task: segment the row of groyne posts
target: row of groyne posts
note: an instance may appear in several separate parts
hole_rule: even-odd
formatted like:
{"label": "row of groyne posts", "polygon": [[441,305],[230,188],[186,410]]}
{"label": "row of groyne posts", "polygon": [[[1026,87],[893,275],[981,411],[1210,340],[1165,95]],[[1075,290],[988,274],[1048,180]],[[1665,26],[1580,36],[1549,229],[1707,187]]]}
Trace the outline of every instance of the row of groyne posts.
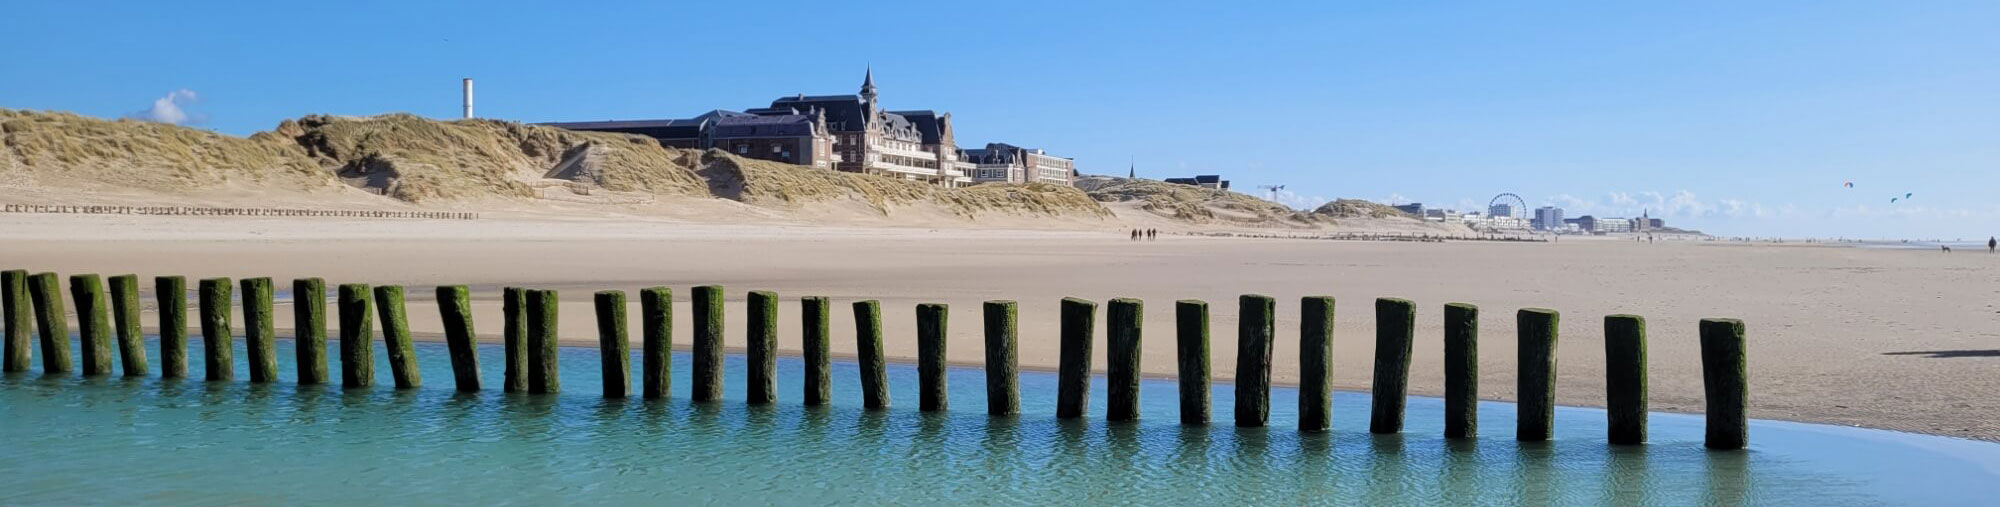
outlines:
{"label": "row of groyne posts", "polygon": [[167,206],[56,205],[38,205],[9,204],[0,206],[0,212],[11,213],[100,214],[133,215],[200,216],[294,217],[321,217],[472,220],[479,218],[476,212],[433,211],[338,210],[295,209],[279,208],[234,208]]}
{"label": "row of groyne posts", "polygon": [[[339,285],[337,308],[342,386],[366,388],[374,383],[371,318],[378,316],[396,388],[416,388],[422,383],[399,286]],[[138,278],[132,275],[111,276],[109,305],[97,274],[69,277],[79,328],[83,375],[110,375],[114,333],[125,376],[144,376],[150,370],[139,323]],[[27,372],[30,362],[29,317],[39,334],[45,374],[71,372],[67,320],[57,274],[0,271],[5,321],[4,371]],[[558,292],[511,287],[503,289],[505,392],[559,393],[557,354]],[[1737,450],[1747,445],[1745,342],[1742,322],[1732,319],[1703,319],[1699,327],[1707,409],[1706,447]],[[1605,318],[1609,439],[1612,444],[1643,444],[1647,435],[1646,327],[1639,315],[1613,315]],[[1517,440],[1542,441],[1553,437],[1558,312],[1525,308],[1518,313],[1519,358]],[[1408,299],[1376,299],[1377,330],[1370,432],[1395,433],[1402,431],[1416,310]],[[1266,426],[1269,419],[1275,300],[1263,295],[1240,296],[1233,419],[1238,427]],[[1444,311],[1445,437],[1458,439],[1477,435],[1477,307],[1453,302]],[[1302,301],[1299,428],[1304,432],[1330,429],[1333,297],[1305,297]],[[1138,419],[1142,301],[1113,298],[1106,309],[1108,421]],[[1185,299],[1175,303],[1180,421],[1200,426],[1210,421],[1210,325],[1206,302]],[[1088,410],[1097,303],[1067,297],[1061,301],[1057,418],[1082,418]],[[988,301],[983,304],[987,411],[994,416],[1019,415],[1016,301]],[[693,287],[692,399],[698,403],[720,400],[723,389],[723,287]],[[747,403],[775,403],[778,295],[765,290],[747,294]],[[293,280],[298,383],[328,384],[325,285],[318,277]],[[642,397],[652,399],[668,396],[673,342],[671,288],[642,289]],[[230,279],[201,279],[198,304],[207,381],[231,381],[234,377]],[[250,382],[277,382],[272,282],[268,277],[240,280]],[[948,409],[945,353],[948,306],[941,304],[916,305],[920,410],[943,411]],[[594,293],[605,397],[628,397],[630,369],[625,295],[621,290]],[[470,301],[466,286],[439,286],[436,291],[457,391],[481,391]],[[800,297],[805,366],[804,404],[817,406],[830,402],[829,298]],[[870,410],[890,406],[879,301],[853,302],[863,404]],[[156,277],[162,375],[175,378],[187,376],[187,294],[183,276]]]}

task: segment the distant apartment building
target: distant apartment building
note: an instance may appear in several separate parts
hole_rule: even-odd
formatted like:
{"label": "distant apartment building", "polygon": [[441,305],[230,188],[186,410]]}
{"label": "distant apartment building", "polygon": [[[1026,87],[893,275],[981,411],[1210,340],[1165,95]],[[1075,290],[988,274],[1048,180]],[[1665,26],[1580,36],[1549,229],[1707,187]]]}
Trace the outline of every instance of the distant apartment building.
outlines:
{"label": "distant apartment building", "polygon": [[1463,214],[1458,211],[1450,209],[1426,209],[1424,218],[1429,221],[1452,223],[1464,222]]}
{"label": "distant apartment building", "polygon": [[1419,218],[1426,216],[1424,206],[1420,203],[1411,203],[1407,204],[1391,206],[1395,209]]}
{"label": "distant apartment building", "polygon": [[881,106],[871,71],[866,73],[858,94],[809,96],[803,94],[775,99],[768,106],[739,112],[716,110],[688,119],[548,123],[542,124],[572,130],[615,132],[651,136],[665,146],[692,149],[719,149],[747,157],[850,172],[880,175],[953,188],[981,182],[1042,182],[1072,186],[1076,172],[1074,160],[1035,150],[995,142],[980,150],[961,150],[956,143],[950,114],[927,110],[888,111]]}
{"label": "distant apartment building", "polygon": [[1533,222],[1534,228],[1547,231],[1554,231],[1562,229],[1564,222],[1562,209],[1554,206],[1545,206],[1535,210]]}
{"label": "distant apartment building", "polygon": [[1527,230],[1531,228],[1530,221],[1508,214],[1494,215],[1474,212],[1462,215],[1462,223],[1476,230],[1489,231],[1512,231]]}
{"label": "distant apartment building", "polygon": [[1049,155],[1039,149],[1024,148],[1002,143],[989,143],[985,148],[964,150],[962,160],[971,167],[969,174],[975,183],[1032,183],[1037,182],[1061,185],[1073,185],[1074,162],[1070,159]]}
{"label": "distant apartment building", "polygon": [[1203,187],[1212,189],[1227,190],[1230,188],[1230,182],[1221,178],[1219,175],[1198,175],[1190,178],[1165,178],[1164,182],[1169,183]]}
{"label": "distant apartment building", "polygon": [[1491,217],[1508,216],[1514,216],[1516,211],[1511,204],[1493,204],[1488,208],[1487,216]]}

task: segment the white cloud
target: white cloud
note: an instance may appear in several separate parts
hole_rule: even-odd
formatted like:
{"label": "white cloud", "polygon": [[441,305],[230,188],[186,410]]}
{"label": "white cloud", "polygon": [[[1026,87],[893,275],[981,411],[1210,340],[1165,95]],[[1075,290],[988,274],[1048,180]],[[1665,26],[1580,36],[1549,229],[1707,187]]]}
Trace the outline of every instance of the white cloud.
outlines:
{"label": "white cloud", "polygon": [[146,109],[128,114],[124,117],[138,120],[179,125],[201,122],[204,118],[196,113],[192,115],[184,108],[188,105],[198,102],[199,98],[195,91],[187,89],[177,89],[153,101],[152,105]]}
{"label": "white cloud", "polygon": [[1386,204],[1399,205],[1412,202],[1410,198],[1399,193],[1392,192],[1389,197],[1386,198]]}
{"label": "white cloud", "polygon": [[[1308,196],[1296,193],[1286,189],[1280,189],[1275,193],[1275,202],[1299,210],[1313,210],[1331,200],[1319,195]],[[1270,198],[1274,196],[1267,192],[1258,197]]]}

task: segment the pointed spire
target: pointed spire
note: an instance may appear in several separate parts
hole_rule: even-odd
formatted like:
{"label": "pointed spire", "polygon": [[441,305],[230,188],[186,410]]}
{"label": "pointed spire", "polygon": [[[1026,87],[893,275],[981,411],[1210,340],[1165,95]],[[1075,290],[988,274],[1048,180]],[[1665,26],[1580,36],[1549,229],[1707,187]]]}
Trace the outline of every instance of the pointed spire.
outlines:
{"label": "pointed spire", "polygon": [[876,93],[876,88],[872,80],[872,64],[866,67],[864,81],[861,87],[860,93],[862,96],[872,98]]}
{"label": "pointed spire", "polygon": [[1136,179],[1136,167],[1135,160],[1131,159],[1128,159],[1128,179]]}

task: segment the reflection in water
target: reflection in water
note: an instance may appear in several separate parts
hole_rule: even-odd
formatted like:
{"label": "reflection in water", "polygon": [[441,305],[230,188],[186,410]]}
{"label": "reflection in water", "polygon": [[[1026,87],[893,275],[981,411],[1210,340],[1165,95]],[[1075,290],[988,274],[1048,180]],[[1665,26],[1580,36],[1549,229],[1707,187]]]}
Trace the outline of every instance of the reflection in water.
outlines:
{"label": "reflection in water", "polygon": [[[444,497],[461,504],[688,503],[927,504],[985,502],[1039,504],[1686,504],[1747,505],[1812,498],[1818,503],[1977,503],[1995,492],[1989,469],[1897,439],[1931,438],[1759,422],[1757,446],[1742,452],[1706,452],[1699,417],[1654,415],[1651,446],[1611,446],[1603,443],[1603,411],[1559,409],[1560,439],[1527,444],[1493,431],[1471,440],[1441,439],[1442,403],[1412,398],[1406,434],[1368,435],[1364,394],[1338,393],[1333,432],[1296,432],[1291,389],[1275,389],[1269,428],[1179,425],[1172,382],[1155,382],[1143,389],[1141,421],[1106,423],[1099,389],[1090,418],[1054,420],[1052,375],[1031,373],[1021,379],[1024,416],[985,417],[978,369],[951,369],[952,396],[971,411],[862,410],[854,365],[834,367],[835,404],[745,406],[739,385],[717,403],[690,404],[684,379],[667,400],[602,399],[593,349],[564,350],[563,394],[457,393],[449,384],[395,391],[384,365],[376,388],[203,382],[197,363],[192,380],[0,374],[0,467],[28,480],[9,481],[8,503],[48,504],[85,502],[432,503]],[[441,345],[420,344],[422,367],[442,375],[450,369]],[[780,393],[799,392],[797,359],[781,359]],[[1495,404],[1480,427],[1512,428],[1510,407]],[[914,367],[891,366],[892,386],[914,386]],[[483,349],[486,378],[499,379],[498,347]],[[1996,457],[1993,444],[1957,443],[1945,447]],[[741,372],[741,358],[732,356],[724,367]],[[676,356],[676,372],[688,372],[686,356]],[[1218,406],[1228,406],[1227,389],[1217,390]]]}

